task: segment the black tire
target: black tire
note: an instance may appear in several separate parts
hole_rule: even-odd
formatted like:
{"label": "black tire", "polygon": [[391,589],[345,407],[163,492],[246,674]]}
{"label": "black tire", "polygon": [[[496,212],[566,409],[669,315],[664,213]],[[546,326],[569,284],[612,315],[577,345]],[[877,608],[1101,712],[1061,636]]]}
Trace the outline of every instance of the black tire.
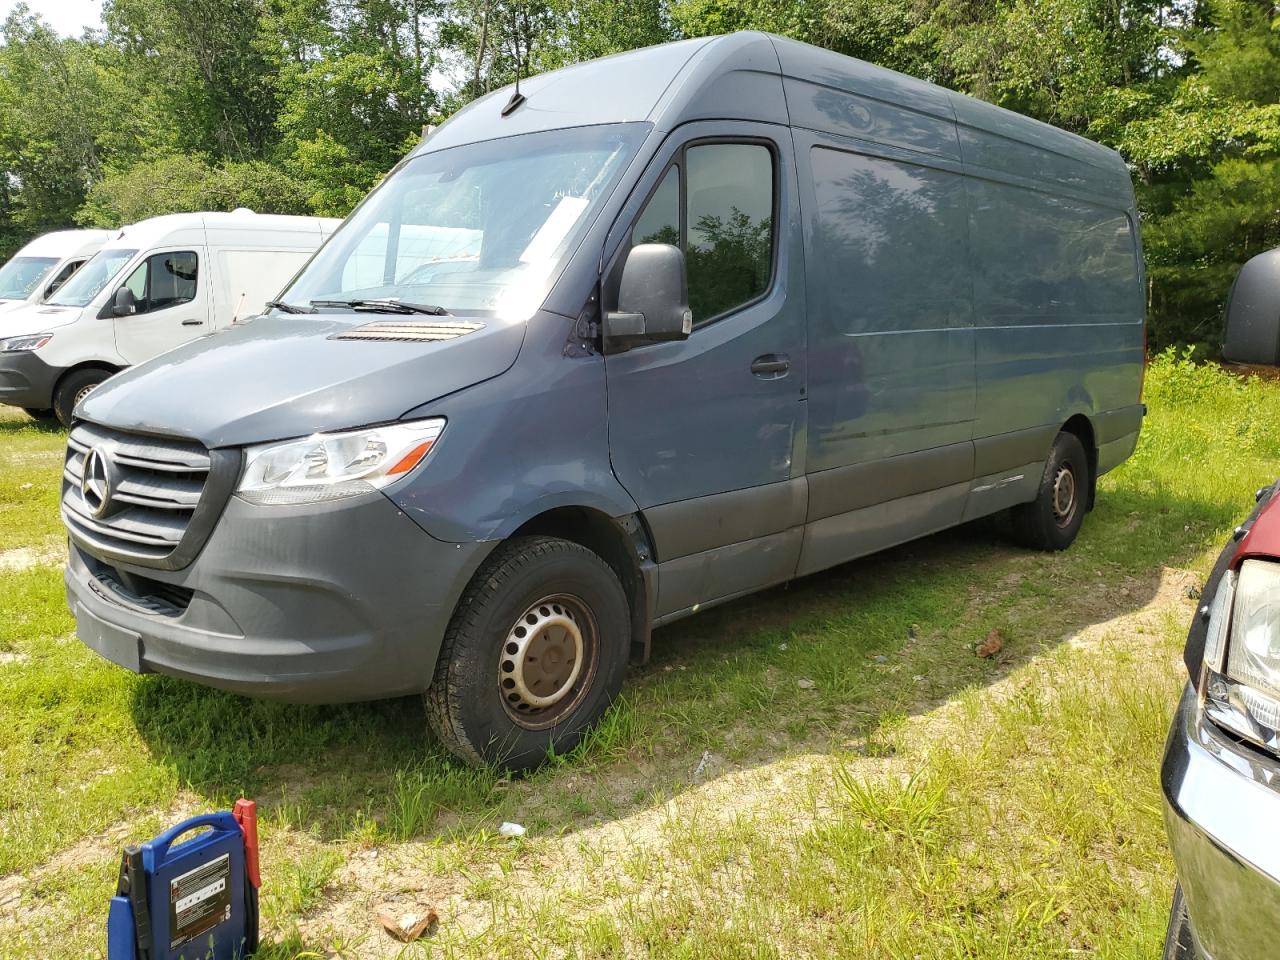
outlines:
{"label": "black tire", "polygon": [[1162,960],[1195,960],[1197,953],[1184,897],[1180,884],[1176,884],[1174,891],[1162,956]]}
{"label": "black tire", "polygon": [[55,418],[55,414],[52,408],[23,408],[24,412],[29,416],[37,420],[49,420]]}
{"label": "black tire", "polygon": [[100,384],[111,375],[109,371],[91,368],[71,371],[61,379],[55,389],[53,399],[53,410],[58,420],[66,427],[70,427],[75,406],[88,392]]}
{"label": "black tire", "polygon": [[1011,512],[1016,538],[1024,545],[1038,550],[1057,551],[1066,549],[1075,540],[1087,511],[1091,482],[1089,462],[1084,447],[1075,435],[1062,431],[1055,439],[1048,457],[1035,500],[1015,507]]}
{"label": "black tire", "polygon": [[[600,557],[579,544],[556,538],[539,536],[514,539],[498,548],[485,562],[465,590],[446,632],[431,685],[424,697],[428,721],[445,748],[472,765],[496,764],[514,772],[534,769],[553,752],[560,755],[573,749],[616,697],[625,676],[631,622],[626,595],[613,570]],[[531,702],[560,696],[548,706],[532,706]]]}

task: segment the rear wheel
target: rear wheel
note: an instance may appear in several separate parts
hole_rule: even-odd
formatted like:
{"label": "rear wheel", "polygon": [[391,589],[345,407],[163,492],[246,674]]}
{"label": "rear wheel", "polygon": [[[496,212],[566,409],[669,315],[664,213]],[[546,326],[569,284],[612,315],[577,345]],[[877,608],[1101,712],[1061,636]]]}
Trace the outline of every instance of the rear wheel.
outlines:
{"label": "rear wheel", "polygon": [[1091,483],[1089,462],[1083,444],[1074,434],[1063,432],[1056,437],[1047,460],[1035,501],[1015,507],[1012,511],[1015,534],[1022,543],[1035,549],[1054,551],[1066,549],[1075,539],[1083,522]]}
{"label": "rear wheel", "polygon": [[625,674],[631,620],[625,594],[613,570],[597,555],[574,542],[548,537],[528,537],[509,541],[488,559],[466,589],[446,633],[431,686],[424,697],[428,721],[448,750],[471,764],[495,763],[515,771],[533,769],[552,753],[571,751],[618,694]]}
{"label": "rear wheel", "polygon": [[95,388],[111,375],[107,370],[89,368],[73,371],[64,376],[55,389],[53,400],[53,408],[58,420],[66,427],[70,426],[75,406]]}

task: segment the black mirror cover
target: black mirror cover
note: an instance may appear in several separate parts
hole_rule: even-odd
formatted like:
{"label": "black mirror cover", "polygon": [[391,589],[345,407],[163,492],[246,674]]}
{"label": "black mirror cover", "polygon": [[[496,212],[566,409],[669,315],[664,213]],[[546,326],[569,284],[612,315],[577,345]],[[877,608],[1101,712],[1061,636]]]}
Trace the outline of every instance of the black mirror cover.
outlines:
{"label": "black mirror cover", "polygon": [[638,244],[629,251],[620,282],[618,297],[618,310],[606,317],[606,336],[613,343],[620,345],[633,345],[637,343],[688,339],[692,328],[692,313],[688,303],[686,266],[683,252],[673,244]]}
{"label": "black mirror cover", "polygon": [[118,317],[131,316],[137,312],[137,303],[136,298],[130,289],[126,286],[122,286],[116,292],[113,299],[113,314]]}

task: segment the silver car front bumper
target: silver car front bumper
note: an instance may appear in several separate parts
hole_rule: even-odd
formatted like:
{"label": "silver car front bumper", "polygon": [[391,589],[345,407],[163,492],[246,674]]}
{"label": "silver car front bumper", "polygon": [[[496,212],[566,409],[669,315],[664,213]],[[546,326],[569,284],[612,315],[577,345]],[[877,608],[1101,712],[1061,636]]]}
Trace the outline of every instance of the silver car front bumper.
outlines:
{"label": "silver car front bumper", "polygon": [[1200,721],[1195,689],[1187,685],[1169,734],[1161,773],[1166,823],[1199,954],[1209,960],[1245,960],[1275,956],[1280,942],[1280,761],[1236,742],[1209,723]]}

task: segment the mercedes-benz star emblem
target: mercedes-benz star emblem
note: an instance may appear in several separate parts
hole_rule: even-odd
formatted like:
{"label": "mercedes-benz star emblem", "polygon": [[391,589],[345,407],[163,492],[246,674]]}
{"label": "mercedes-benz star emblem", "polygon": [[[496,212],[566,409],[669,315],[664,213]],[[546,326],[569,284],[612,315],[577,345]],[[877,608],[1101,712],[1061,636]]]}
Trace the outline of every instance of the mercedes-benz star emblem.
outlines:
{"label": "mercedes-benz star emblem", "polygon": [[103,516],[109,508],[111,500],[111,463],[104,449],[100,447],[93,447],[86,457],[80,488],[84,503],[96,518]]}

